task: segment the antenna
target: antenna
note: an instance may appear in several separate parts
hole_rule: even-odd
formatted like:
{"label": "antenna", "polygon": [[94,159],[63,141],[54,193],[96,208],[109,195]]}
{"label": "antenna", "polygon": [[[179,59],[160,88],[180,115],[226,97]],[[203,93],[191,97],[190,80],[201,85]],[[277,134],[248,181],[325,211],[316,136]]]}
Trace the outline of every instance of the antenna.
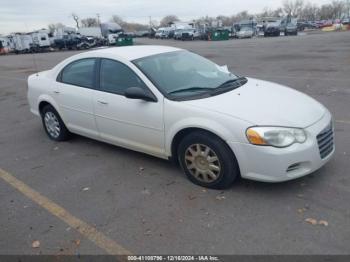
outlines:
{"label": "antenna", "polygon": [[[36,58],[34,50],[31,50],[33,60],[33,64],[36,71],[36,74],[37,76],[39,71]],[[33,45],[34,43],[33,35],[31,32],[30,35]],[[27,24],[25,23],[26,30],[27,32],[29,31],[28,28]]]}

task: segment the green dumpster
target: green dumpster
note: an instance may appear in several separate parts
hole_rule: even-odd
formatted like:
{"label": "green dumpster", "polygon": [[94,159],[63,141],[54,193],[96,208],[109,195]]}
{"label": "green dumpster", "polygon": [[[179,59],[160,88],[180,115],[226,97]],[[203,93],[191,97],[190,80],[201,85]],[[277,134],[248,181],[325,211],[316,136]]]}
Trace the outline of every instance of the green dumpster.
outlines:
{"label": "green dumpster", "polygon": [[124,36],[119,36],[116,40],[116,46],[128,46],[133,45],[133,39],[132,37]]}
{"label": "green dumpster", "polygon": [[214,30],[210,32],[210,40],[215,41],[229,40],[229,31],[227,30],[223,30],[217,29],[219,30]]}

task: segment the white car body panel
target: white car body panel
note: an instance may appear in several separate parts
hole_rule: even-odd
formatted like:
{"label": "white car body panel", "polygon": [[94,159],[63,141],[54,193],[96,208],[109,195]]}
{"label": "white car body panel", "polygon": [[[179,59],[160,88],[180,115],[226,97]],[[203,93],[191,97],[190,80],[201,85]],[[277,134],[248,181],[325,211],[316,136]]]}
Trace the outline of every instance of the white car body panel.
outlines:
{"label": "white car body panel", "polygon": [[53,96],[58,105],[60,109],[62,119],[64,119],[65,124],[70,131],[77,133],[91,137],[97,137],[98,133],[95,121],[93,106],[93,90],[63,83],[57,82],[55,85],[53,92]]}
{"label": "white car body panel", "polygon": [[[235,154],[238,161],[242,177],[261,181],[272,182],[284,181],[311,173],[326,163],[333,156],[334,150],[326,159],[321,159],[317,144],[316,137],[331,121],[331,115],[327,109],[315,100],[295,90],[272,83],[250,78],[246,84],[240,88],[217,96],[187,101],[173,101],[165,98],[146,76],[131,62],[136,59],[157,54],[182,50],[177,48],[158,46],[137,46],[104,49],[79,54],[65,60],[50,70],[29,76],[28,81],[28,98],[30,109],[34,114],[39,115],[39,106],[42,101],[49,103],[57,110],[69,130],[76,133],[113,144],[159,157],[166,158],[172,157],[172,142],[177,133],[188,128],[200,128],[214,133],[227,143]],[[120,95],[64,84],[56,81],[57,76],[64,67],[73,61],[89,57],[114,59],[128,66],[139,76],[158,100],[154,103],[141,100],[133,100]],[[268,146],[255,146],[249,143],[245,133],[247,128],[260,125],[269,126],[282,126],[303,128],[307,134],[307,142],[300,144],[295,144],[286,148],[276,148]],[[300,169],[296,172],[286,173],[287,168],[294,163],[301,163]]]}
{"label": "white car body panel", "polygon": [[[176,102],[168,100],[165,100],[165,115],[164,120],[165,124],[166,148],[166,152],[170,157],[171,153],[171,144],[176,134],[180,131],[187,128],[199,128],[207,130],[217,135],[227,141],[231,141],[247,143],[245,133],[247,126],[251,126],[254,124],[247,121],[229,116],[224,114],[218,114],[217,112],[193,106],[184,102]],[[232,132],[233,127],[238,132]],[[187,114],[191,111],[191,115]]]}
{"label": "white car body panel", "polygon": [[163,113],[163,102],[151,103],[145,101],[129,99],[123,96],[94,90],[94,107],[97,126],[101,137],[104,141],[130,148],[139,151],[158,156],[164,156],[164,136]]}
{"label": "white car body panel", "polygon": [[[321,167],[329,161],[334,153],[335,148],[326,158],[321,159],[317,143],[316,137],[331,121],[331,114],[326,112],[322,119],[305,129],[308,137],[307,141],[302,144],[297,143],[287,148],[278,148],[266,146],[257,147],[247,143],[243,143],[227,142],[234,151],[237,159],[240,164],[241,175],[245,178],[265,182],[278,182],[291,180],[312,173]],[[300,167],[296,170],[287,172],[287,168],[294,164],[300,164]]]}
{"label": "white car body panel", "polygon": [[[283,126],[304,128],[318,121],[325,113],[326,109],[319,103],[310,97],[303,94],[293,89],[281,86],[273,83],[255,79],[248,78],[248,82],[241,88],[216,96],[204,99],[188,101],[184,103],[223,114],[227,114],[233,117],[243,119],[247,119],[255,125],[276,126]],[[271,101],[274,101],[273,107]],[[297,105],[295,101],[298,101]]]}

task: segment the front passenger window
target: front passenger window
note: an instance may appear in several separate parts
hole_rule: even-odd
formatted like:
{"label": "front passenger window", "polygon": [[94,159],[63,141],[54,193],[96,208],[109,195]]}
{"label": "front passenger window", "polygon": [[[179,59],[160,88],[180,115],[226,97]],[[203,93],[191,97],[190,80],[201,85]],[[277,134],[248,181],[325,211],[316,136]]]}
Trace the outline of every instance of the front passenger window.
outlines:
{"label": "front passenger window", "polygon": [[119,62],[113,60],[107,59],[102,59],[101,63],[100,80],[100,90],[104,91],[123,95],[126,89],[130,87],[140,87],[145,88],[145,84],[142,81],[130,68],[123,64]]}

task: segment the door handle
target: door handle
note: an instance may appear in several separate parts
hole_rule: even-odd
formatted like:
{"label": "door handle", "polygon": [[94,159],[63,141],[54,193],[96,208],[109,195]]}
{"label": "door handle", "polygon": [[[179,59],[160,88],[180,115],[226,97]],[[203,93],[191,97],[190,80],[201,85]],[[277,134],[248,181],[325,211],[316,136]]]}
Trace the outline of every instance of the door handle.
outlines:
{"label": "door handle", "polygon": [[104,105],[108,105],[108,103],[107,102],[98,100],[97,102],[100,104]]}
{"label": "door handle", "polygon": [[61,92],[57,91],[54,91],[55,94],[59,94]]}

